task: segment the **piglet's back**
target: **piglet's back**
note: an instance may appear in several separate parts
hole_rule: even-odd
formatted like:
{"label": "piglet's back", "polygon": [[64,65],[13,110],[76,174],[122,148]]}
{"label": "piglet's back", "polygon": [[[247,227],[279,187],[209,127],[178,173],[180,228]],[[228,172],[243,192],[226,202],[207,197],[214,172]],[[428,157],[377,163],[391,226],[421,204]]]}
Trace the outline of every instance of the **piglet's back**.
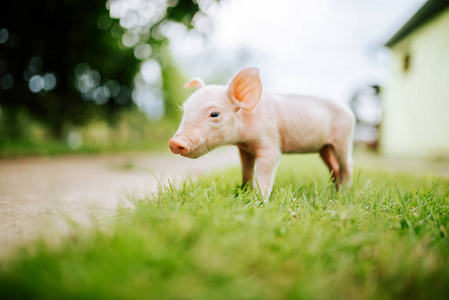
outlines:
{"label": "piglet's back", "polygon": [[280,138],[280,144],[282,152],[287,153],[308,153],[318,151],[322,146],[331,142],[335,122],[343,117],[348,115],[348,112],[344,105],[325,99],[301,95],[277,95],[273,94],[268,100],[275,102],[278,127]]}

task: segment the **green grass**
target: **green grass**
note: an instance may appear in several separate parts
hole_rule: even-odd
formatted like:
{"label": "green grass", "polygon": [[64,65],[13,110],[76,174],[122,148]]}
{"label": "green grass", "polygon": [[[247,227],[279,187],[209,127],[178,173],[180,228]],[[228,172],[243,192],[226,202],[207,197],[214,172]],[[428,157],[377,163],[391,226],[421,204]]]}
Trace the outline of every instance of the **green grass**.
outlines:
{"label": "green grass", "polygon": [[296,299],[449,299],[449,180],[390,173],[369,169],[356,170],[353,187],[343,192],[336,193],[329,182],[327,171],[317,158],[309,156],[283,157],[270,203],[258,203],[254,192],[243,193],[238,187],[240,179],[238,168],[160,188],[160,192],[136,203],[136,209],[125,213],[101,230],[96,228],[68,236],[59,247],[51,247],[43,241],[31,250],[24,250],[2,266],[0,277],[0,293],[3,299]]}

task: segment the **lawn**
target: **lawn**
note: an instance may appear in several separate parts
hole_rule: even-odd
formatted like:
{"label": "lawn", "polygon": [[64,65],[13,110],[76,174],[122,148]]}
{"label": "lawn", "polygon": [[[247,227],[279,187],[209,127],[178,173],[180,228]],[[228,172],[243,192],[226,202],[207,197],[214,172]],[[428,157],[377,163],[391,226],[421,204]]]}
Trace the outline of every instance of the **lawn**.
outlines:
{"label": "lawn", "polygon": [[270,203],[260,203],[255,192],[244,192],[239,189],[240,171],[236,168],[160,188],[160,192],[143,199],[135,199],[136,210],[124,212],[104,226],[77,230],[56,247],[43,242],[36,243],[35,247],[24,249],[7,262],[2,262],[0,274],[0,298],[5,299],[449,299],[449,179],[394,173],[360,167],[356,168],[353,186],[345,191],[335,192],[330,182],[326,169],[316,156],[283,156]]}

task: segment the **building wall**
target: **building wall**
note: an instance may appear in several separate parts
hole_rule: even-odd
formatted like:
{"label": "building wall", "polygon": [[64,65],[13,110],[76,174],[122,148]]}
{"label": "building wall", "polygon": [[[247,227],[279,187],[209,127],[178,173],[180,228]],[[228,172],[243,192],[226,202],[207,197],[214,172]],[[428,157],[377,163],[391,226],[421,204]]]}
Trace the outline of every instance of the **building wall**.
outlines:
{"label": "building wall", "polygon": [[[392,47],[392,62],[389,82],[385,88],[383,99],[384,109],[384,117],[381,133],[381,150],[385,155],[394,156],[424,158],[428,159],[449,158],[449,9],[447,9],[429,22],[417,29],[404,39]],[[407,70],[406,56],[410,56]]]}

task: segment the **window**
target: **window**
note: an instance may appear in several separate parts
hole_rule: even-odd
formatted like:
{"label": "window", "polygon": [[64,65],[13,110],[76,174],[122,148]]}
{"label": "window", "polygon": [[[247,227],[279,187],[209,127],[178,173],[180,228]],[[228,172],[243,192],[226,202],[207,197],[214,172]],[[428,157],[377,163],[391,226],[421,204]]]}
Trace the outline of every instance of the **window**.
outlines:
{"label": "window", "polygon": [[411,61],[410,53],[406,53],[404,56],[403,61],[403,72],[407,72],[410,68],[410,59]]}

